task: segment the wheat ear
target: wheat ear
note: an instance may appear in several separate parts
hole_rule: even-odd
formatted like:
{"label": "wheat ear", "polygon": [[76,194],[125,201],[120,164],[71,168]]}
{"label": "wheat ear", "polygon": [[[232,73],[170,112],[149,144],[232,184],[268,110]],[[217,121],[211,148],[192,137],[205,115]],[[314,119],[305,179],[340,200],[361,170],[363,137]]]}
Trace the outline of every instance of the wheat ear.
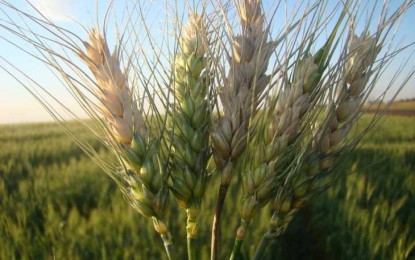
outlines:
{"label": "wheat ear", "polygon": [[223,115],[219,120],[217,127],[213,132],[212,139],[213,153],[217,169],[221,175],[221,184],[213,223],[212,234],[211,259],[217,259],[219,250],[218,245],[220,237],[220,223],[221,213],[226,194],[233,175],[233,171],[236,160],[242,153],[245,149],[249,125],[252,116],[257,112],[263,91],[270,81],[270,76],[266,75],[269,59],[275,47],[275,43],[267,40],[268,31],[265,25],[265,18],[262,13],[260,0],[246,0],[238,6],[238,12],[242,26],[242,35],[234,36],[231,43],[233,56],[229,58],[230,68],[228,75],[224,80],[224,84],[219,94],[221,102],[223,106]]}
{"label": "wheat ear", "polygon": [[206,189],[207,175],[206,169],[209,156],[210,111],[208,98],[209,76],[208,63],[205,52],[207,41],[207,34],[203,16],[191,13],[186,26],[183,27],[182,34],[180,38],[180,52],[176,54],[174,66],[174,96],[177,102],[172,112],[173,136],[173,150],[171,156],[172,181],[171,190],[181,207],[185,209],[187,214],[188,259],[194,259],[193,250],[193,242],[197,235],[197,224],[196,219],[200,212],[201,202]]}
{"label": "wheat ear", "polygon": [[142,112],[134,102],[132,92],[128,85],[127,75],[121,71],[119,53],[116,48],[111,55],[105,39],[96,28],[90,32],[89,42],[84,42],[86,53],[79,55],[88,66],[96,79],[97,91],[100,101],[100,110],[106,119],[111,129],[110,135],[119,143],[119,153],[123,159],[126,166],[126,180],[129,185],[128,199],[134,208],[144,216],[152,218],[155,230],[160,234],[164,242],[169,258],[171,257],[172,245],[171,236],[164,221],[168,208],[169,194],[164,167],[161,163],[162,159],[158,153],[158,139],[149,140]]}
{"label": "wheat ear", "polygon": [[142,138],[146,140],[147,130],[144,124],[142,113],[132,99],[132,95],[131,90],[128,85],[126,76],[121,70],[119,63],[119,54],[116,48],[111,55],[106,42],[97,29],[92,29],[89,35],[89,42],[84,42],[86,49],[86,54],[80,56],[88,66],[95,77],[97,86],[100,89],[97,91],[100,99],[100,110],[105,117],[109,124],[115,139],[119,142],[128,145],[132,142],[134,132]]}
{"label": "wheat ear", "polygon": [[350,38],[348,46],[348,54],[346,58],[346,67],[339,83],[341,88],[333,106],[329,106],[329,112],[326,118],[326,123],[322,125],[316,130],[315,139],[313,145],[311,158],[308,164],[307,174],[299,178],[291,191],[286,190],[280,193],[274,201],[274,213],[270,222],[270,229],[274,231],[273,237],[276,237],[285,232],[295,213],[307,203],[312,195],[313,191],[318,190],[321,185],[325,181],[321,178],[315,178],[319,175],[329,175],[338,154],[340,154],[345,147],[344,142],[348,133],[356,119],[361,108],[361,100],[368,80],[371,74],[370,69],[380,49],[376,44],[376,40],[367,34],[363,34],[360,38],[354,35]]}
{"label": "wheat ear", "polygon": [[[371,75],[370,69],[374,62],[377,55],[380,51],[380,47],[376,45],[376,39],[365,32],[361,36],[351,35],[348,45],[348,54],[346,58],[346,64],[344,74],[339,84],[339,91],[338,96],[334,103],[334,106],[328,106],[329,110],[326,120],[326,124],[321,125],[316,138],[318,138],[314,144],[314,150],[319,156],[319,171],[328,170],[332,167],[336,156],[343,147],[342,143],[356,120],[362,107],[363,94],[368,81]],[[318,173],[314,168],[314,172],[310,172],[311,175]]]}
{"label": "wheat ear", "polygon": [[[242,173],[243,185],[243,197],[241,203],[241,223],[237,230],[236,235],[235,244],[231,258],[234,259],[239,253],[241,245],[247,233],[246,230],[254,217],[276,194],[279,176],[285,167],[288,156],[289,145],[293,144],[300,133],[301,129],[301,122],[304,115],[309,108],[311,103],[311,94],[321,79],[322,72],[319,68],[320,60],[321,56],[309,56],[297,62],[294,77],[288,88],[283,91],[275,98],[274,105],[271,104],[265,113],[262,124],[264,129],[261,133],[255,133],[247,151],[252,159],[247,162]],[[257,150],[262,148],[262,152]]]}
{"label": "wheat ear", "polygon": [[[256,132],[250,143],[247,153],[252,160],[247,159],[242,175],[243,181],[243,197],[241,203],[241,224],[237,230],[233,255],[238,253],[246,234],[246,229],[255,215],[276,195],[284,173],[287,173],[290,165],[288,161],[301,145],[301,138],[304,127],[308,122],[303,122],[305,118],[313,118],[305,114],[311,115],[311,107],[319,97],[322,91],[318,86],[329,61],[330,50],[344,15],[341,16],[326,42],[315,55],[310,55],[306,49],[304,57],[295,61],[291,81],[288,76],[284,76],[280,84],[282,89],[278,95],[271,98],[258,127],[262,130]],[[257,151],[262,148],[262,153]]]}

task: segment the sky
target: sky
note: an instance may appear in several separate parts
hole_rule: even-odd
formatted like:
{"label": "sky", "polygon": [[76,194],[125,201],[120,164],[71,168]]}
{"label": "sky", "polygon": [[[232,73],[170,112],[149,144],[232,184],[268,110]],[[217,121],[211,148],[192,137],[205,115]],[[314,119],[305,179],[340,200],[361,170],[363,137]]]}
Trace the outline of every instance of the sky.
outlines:
{"label": "sky", "polygon": [[[108,5],[108,0],[99,1],[93,0],[31,0],[30,2],[46,16],[51,19],[57,24],[74,32],[86,38],[86,34],[80,24],[90,28],[97,23],[97,12],[99,17],[103,17]],[[9,123],[51,121],[52,118],[30,93],[25,89],[10,75],[0,69],[0,124]],[[17,66],[50,90],[53,95],[65,101],[65,105],[71,109],[77,114],[84,116],[76,103],[70,96],[58,78],[42,63],[34,59],[22,54],[22,51],[11,45],[4,40],[12,35],[5,33],[0,41],[0,57],[13,62]],[[415,8],[410,9],[402,23],[397,34],[397,40],[402,41],[402,44],[415,42]],[[409,84],[399,94],[398,99],[415,97],[415,84]],[[148,19],[153,19],[150,23],[157,19],[157,10],[161,10],[164,5],[164,0],[152,0],[157,5],[159,2],[160,8],[152,9],[147,15]],[[398,68],[402,63],[411,53],[408,51],[391,65],[392,70]],[[25,11],[29,9],[28,4],[23,0],[7,0]],[[407,65],[407,73],[411,69],[415,68],[415,59],[411,59]],[[284,24],[284,17],[277,17],[274,21],[275,24]],[[374,97],[380,94],[385,86],[381,86],[373,92]],[[387,82],[393,75],[386,71],[383,79]],[[122,18],[123,14],[120,9],[114,12],[118,19]],[[269,8],[274,1],[268,0],[264,0],[264,5]],[[5,61],[0,59],[0,65],[8,66]],[[31,47],[19,42],[22,47],[30,49]],[[6,13],[14,19],[19,19],[11,13]],[[393,0],[391,6],[393,7],[398,1]],[[120,3],[124,1],[120,1],[115,0],[115,3]],[[0,11],[0,25],[2,14]],[[100,19],[99,23],[103,24]]]}
{"label": "sky", "polygon": [[[37,100],[11,76],[0,69],[0,124],[8,123],[35,122],[51,121],[53,119]],[[33,0],[29,1],[46,16],[51,19],[57,24],[86,36],[86,34],[77,23],[93,25],[96,21],[96,0]],[[83,115],[81,110],[74,100],[72,100],[65,89],[53,73],[43,64],[22,54],[20,50],[0,40],[0,56],[12,61],[28,74],[35,77],[41,83],[46,82],[51,89],[54,95],[62,97],[66,102],[67,106],[73,108],[77,114]],[[23,0],[11,0],[11,2],[19,8],[25,9],[29,9],[28,4]],[[103,13],[103,11],[108,5],[108,1],[99,1],[100,7],[99,13]]]}

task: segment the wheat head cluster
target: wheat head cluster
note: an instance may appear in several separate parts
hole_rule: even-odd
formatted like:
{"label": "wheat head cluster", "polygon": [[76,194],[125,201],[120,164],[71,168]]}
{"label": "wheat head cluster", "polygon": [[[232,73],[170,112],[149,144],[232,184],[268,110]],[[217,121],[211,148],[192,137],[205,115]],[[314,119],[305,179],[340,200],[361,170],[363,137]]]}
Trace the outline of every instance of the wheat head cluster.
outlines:
{"label": "wheat head cluster", "polygon": [[[38,82],[11,60],[1,67],[12,75],[34,95],[82,148],[117,183],[129,204],[144,217],[152,220],[155,231],[162,237],[168,259],[176,259],[175,247],[187,247],[188,259],[194,259],[198,246],[198,220],[206,192],[217,192],[216,208],[212,210],[211,259],[218,259],[220,255],[229,254],[230,259],[241,259],[243,242],[250,232],[254,218],[268,205],[272,212],[268,229],[258,243],[253,259],[261,259],[270,242],[283,236],[297,212],[345,175],[340,169],[341,162],[369,129],[358,130],[355,126],[373,89],[377,87],[382,74],[396,57],[410,46],[394,46],[394,35],[404,14],[413,5],[413,1],[403,1],[394,9],[384,2],[346,1],[299,1],[294,8],[298,12],[278,20],[285,1],[238,0],[232,1],[196,1],[183,5],[184,9],[172,7],[177,3],[166,1],[168,13],[164,38],[155,37],[147,22],[145,12],[150,4],[145,1],[132,1],[126,11],[127,22],[113,30],[118,32],[116,39],[108,37],[109,15],[117,0],[109,8],[102,27],[85,28],[86,35],[76,34],[54,23],[33,6],[34,14],[16,7],[9,1],[1,0],[0,8],[3,14],[13,13],[26,22],[23,26],[9,14],[0,20],[0,28],[14,36],[14,40],[2,38],[45,64],[59,76],[66,87],[91,120],[81,120],[114,155],[114,162],[104,161],[96,151],[79,137],[72,135],[57,107],[70,111],[44,84]],[[222,229],[221,216],[229,188],[233,185],[242,187],[242,197],[232,199],[241,209],[233,214],[240,219],[238,227]],[[177,206],[186,213],[187,245],[176,244],[169,227],[170,209]],[[220,247],[221,231],[234,232],[235,242],[232,251]],[[26,50],[20,42],[33,46],[34,52]],[[372,117],[372,127],[381,114],[381,110]],[[403,87],[413,73],[409,73],[399,86]],[[395,84],[394,77],[385,85],[389,88]]]}

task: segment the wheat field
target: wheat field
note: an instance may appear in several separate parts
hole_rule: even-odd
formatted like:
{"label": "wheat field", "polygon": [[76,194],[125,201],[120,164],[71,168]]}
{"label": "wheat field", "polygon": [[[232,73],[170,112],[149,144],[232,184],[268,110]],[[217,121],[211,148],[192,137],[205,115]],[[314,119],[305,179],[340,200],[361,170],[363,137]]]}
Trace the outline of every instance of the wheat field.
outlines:
{"label": "wheat field", "polygon": [[[123,200],[122,195],[110,178],[102,174],[99,169],[71,140],[56,123],[44,123],[40,124],[8,125],[0,126],[0,237],[0,259],[147,259],[166,258],[161,240],[154,231],[152,221],[142,217]],[[349,157],[342,170],[352,172],[345,181],[341,181],[299,212],[285,235],[271,245],[266,252],[266,259],[360,259],[410,259],[415,257],[415,236],[411,229],[415,224],[415,194],[413,188],[415,184],[415,117],[385,116],[373,133],[365,137],[361,144]],[[200,245],[204,246],[197,254],[197,259],[209,259],[210,222],[216,193],[208,190],[200,219]],[[252,231],[242,249],[243,254],[252,254],[257,242],[256,238],[266,229],[271,209],[266,209],[255,220],[256,229]],[[174,236],[185,239],[185,213],[172,206],[169,220]],[[227,197],[227,206],[224,213],[224,226],[233,229],[237,229],[238,219],[233,213],[241,202],[231,200],[237,196]],[[79,128],[77,134],[89,140],[94,147],[109,157],[90,133]],[[232,231],[224,234],[224,248],[230,248],[233,242]],[[178,257],[185,258],[185,249],[178,247]],[[367,116],[357,124],[362,127],[368,121]],[[234,189],[232,195],[241,192]]]}

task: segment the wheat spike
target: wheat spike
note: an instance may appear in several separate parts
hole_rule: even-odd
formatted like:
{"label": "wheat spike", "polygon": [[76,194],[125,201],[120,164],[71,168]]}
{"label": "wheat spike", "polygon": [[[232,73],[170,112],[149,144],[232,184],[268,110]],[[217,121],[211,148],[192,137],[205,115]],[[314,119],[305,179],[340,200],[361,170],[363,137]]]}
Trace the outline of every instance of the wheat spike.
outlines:
{"label": "wheat spike", "polygon": [[206,168],[209,155],[209,147],[210,113],[208,97],[209,78],[208,63],[205,52],[206,49],[207,35],[203,16],[190,13],[187,24],[183,27],[180,39],[180,52],[176,54],[175,61],[175,68],[174,95],[177,101],[172,114],[173,145],[171,169],[172,167],[172,182],[171,189],[177,200],[180,206],[186,210],[188,218],[187,227],[187,233],[189,238],[194,239],[197,232],[196,219],[200,212],[200,204],[206,188],[207,176],[207,172]]}
{"label": "wheat spike", "polygon": [[[310,161],[308,165],[307,175],[300,175],[297,179],[292,190],[286,190],[282,192],[275,198],[274,205],[274,213],[271,219],[270,224],[271,229],[277,230],[278,234],[284,233],[296,212],[307,203],[316,189],[330,181],[331,174],[329,172],[332,167],[337,156],[343,149],[342,143],[350,130],[361,107],[361,96],[364,92],[367,81],[371,73],[369,70],[380,50],[376,45],[376,40],[365,33],[360,37],[352,35],[348,43],[348,54],[346,58],[346,65],[339,86],[342,87],[335,102],[334,106],[329,106],[329,112],[326,119],[326,124],[315,127],[314,141],[312,153]],[[323,178],[315,178],[315,176],[324,173],[329,173]]]}
{"label": "wheat spike", "polygon": [[[262,12],[260,7],[261,1],[255,0],[245,0],[239,7],[239,16],[241,20],[242,28],[242,34],[234,37],[231,43],[233,56],[230,59],[230,69],[228,75],[224,80],[224,84],[220,92],[220,97],[223,107],[223,114],[217,127],[212,135],[213,149],[215,161],[218,169],[224,172],[230,172],[225,170],[226,165],[230,164],[241,155],[245,148],[249,122],[251,118],[257,111],[261,95],[270,81],[270,76],[266,75],[266,71],[270,57],[275,47],[275,43],[267,40],[267,30]],[[224,176],[224,183],[229,182],[229,176]]]}
{"label": "wheat spike", "polygon": [[156,140],[148,141],[147,131],[142,114],[133,99],[132,92],[128,85],[128,81],[126,75],[121,71],[119,54],[116,47],[111,55],[105,39],[97,29],[92,29],[89,35],[89,42],[83,42],[86,49],[86,54],[79,55],[87,65],[95,77],[98,90],[97,92],[100,100],[100,110],[105,117],[109,125],[115,140],[121,144],[119,152],[127,165],[127,174],[122,174],[129,185],[127,194],[132,205],[138,212],[147,217],[152,217],[155,230],[162,235],[164,242],[171,245],[170,236],[166,226],[162,220],[165,218],[168,206],[169,196],[168,188],[163,177],[163,168],[160,163],[161,159],[157,153],[156,144]]}
{"label": "wheat spike", "polygon": [[147,130],[144,124],[142,113],[137,107],[136,103],[133,101],[132,92],[128,85],[127,79],[124,73],[121,71],[119,54],[116,47],[112,54],[111,54],[105,40],[97,29],[92,29],[89,35],[89,42],[84,42],[86,54],[79,55],[90,69],[94,76],[99,90],[97,91],[100,101],[100,109],[111,127],[114,136],[117,141],[130,146],[134,133],[136,133],[145,140],[147,137]]}
{"label": "wheat spike", "polygon": [[238,158],[244,151],[246,147],[250,120],[256,114],[264,90],[270,82],[270,76],[265,74],[267,69],[270,57],[276,46],[276,42],[268,41],[268,30],[265,24],[265,18],[262,13],[260,0],[244,0],[238,7],[238,13],[242,27],[242,31],[241,35],[233,36],[231,43],[232,51],[232,57],[228,57],[230,68],[228,74],[224,79],[223,86],[220,90],[219,96],[223,107],[223,115],[220,116],[218,123],[212,134],[212,145],[213,155],[217,169],[221,176],[221,184],[213,223],[212,236],[211,259],[217,259],[219,250],[220,224],[221,213],[223,205],[234,171],[234,166]]}
{"label": "wheat spike", "polygon": [[[318,66],[314,56],[309,56],[297,62],[295,75],[289,87],[283,91],[276,99],[276,103],[274,106],[270,105],[270,114],[265,116],[266,125],[264,130],[264,134],[258,136],[259,140],[254,140],[250,142],[249,151],[253,155],[246,168],[242,174],[244,190],[241,209],[241,229],[246,229],[252,219],[259,210],[263,207],[274,197],[278,184],[277,179],[279,174],[285,166],[287,157],[287,152],[290,146],[298,136],[301,130],[301,121],[305,112],[309,109],[311,102],[310,94],[316,87],[321,77],[321,73],[318,72]],[[237,240],[244,240],[243,236],[237,234]],[[262,152],[259,152],[260,147],[262,147]],[[245,232],[239,234],[245,234]]]}
{"label": "wheat spike", "polygon": [[[320,144],[319,151],[324,155],[329,154],[331,150],[340,144],[344,140],[352,125],[361,107],[362,97],[366,85],[371,73],[369,70],[374,62],[377,55],[380,51],[380,47],[376,46],[376,39],[369,36],[369,33],[364,33],[359,37],[352,34],[348,43],[348,54],[344,74],[339,86],[341,87],[333,109],[333,113],[329,113],[327,121],[326,129],[320,130]],[[327,166],[328,164],[322,166]]]}

